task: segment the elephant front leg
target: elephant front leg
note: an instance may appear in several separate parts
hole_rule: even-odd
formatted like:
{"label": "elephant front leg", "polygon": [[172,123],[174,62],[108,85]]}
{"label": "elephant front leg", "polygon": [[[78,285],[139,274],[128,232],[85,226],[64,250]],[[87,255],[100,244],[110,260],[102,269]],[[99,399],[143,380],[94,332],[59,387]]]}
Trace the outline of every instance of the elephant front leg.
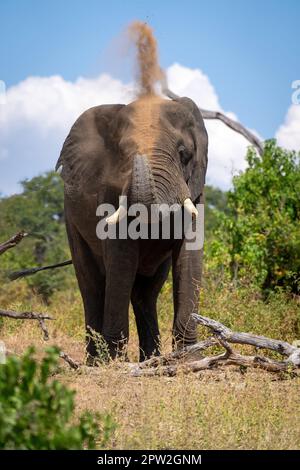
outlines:
{"label": "elephant front leg", "polygon": [[196,325],[195,321],[191,318],[191,313],[198,311],[199,305],[199,296],[202,268],[203,249],[192,251],[186,249],[186,241],[184,240],[173,253],[173,265],[172,269],[173,275],[173,290],[174,312],[173,335],[173,346],[179,348],[196,343],[197,339]]}
{"label": "elephant front leg", "polygon": [[138,251],[137,244],[129,240],[125,241],[114,240],[110,242],[105,256],[106,260],[106,278],[105,301],[103,325],[102,331],[104,339],[107,345],[109,354],[112,359],[125,353],[129,335],[129,307],[132,289],[136,275],[138,259]]}
{"label": "elephant front leg", "polygon": [[136,277],[131,298],[136,321],[139,338],[140,362],[144,361],[154,355],[159,355],[160,351],[160,346],[159,329],[157,317],[157,299],[163,285],[167,278],[171,263],[171,259],[166,259],[159,267],[153,276],[148,277],[138,274]]}
{"label": "elephant front leg", "polygon": [[105,295],[105,277],[103,273],[104,267],[97,262],[96,258],[87,244],[80,234],[75,226],[68,221],[67,212],[66,213],[66,225],[70,248],[74,267],[84,306],[86,334],[86,363],[93,366],[98,357],[98,343],[97,338],[101,335],[104,311]]}

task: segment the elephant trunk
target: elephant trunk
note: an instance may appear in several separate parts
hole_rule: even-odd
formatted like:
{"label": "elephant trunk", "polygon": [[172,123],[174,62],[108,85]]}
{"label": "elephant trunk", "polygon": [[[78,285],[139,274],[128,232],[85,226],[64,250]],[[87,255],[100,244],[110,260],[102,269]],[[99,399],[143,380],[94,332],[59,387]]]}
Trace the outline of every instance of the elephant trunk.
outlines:
{"label": "elephant trunk", "polygon": [[157,197],[155,183],[149,162],[147,156],[143,155],[135,155],[133,163],[132,178],[130,187],[129,192],[129,203],[132,204],[140,203],[145,205],[146,207],[150,207],[151,204],[157,203]]}
{"label": "elephant trunk", "polygon": [[[187,185],[180,176],[173,170],[171,165],[158,165],[153,162],[152,167],[146,155],[136,155],[134,158],[131,187],[130,188],[130,197],[129,199],[131,204],[137,203],[141,203],[148,207],[152,204],[167,203],[171,205],[175,203],[182,204],[187,211],[194,217],[197,217],[198,212],[190,198],[190,194]],[[164,188],[164,195],[160,194]],[[170,185],[166,188],[167,181]]]}

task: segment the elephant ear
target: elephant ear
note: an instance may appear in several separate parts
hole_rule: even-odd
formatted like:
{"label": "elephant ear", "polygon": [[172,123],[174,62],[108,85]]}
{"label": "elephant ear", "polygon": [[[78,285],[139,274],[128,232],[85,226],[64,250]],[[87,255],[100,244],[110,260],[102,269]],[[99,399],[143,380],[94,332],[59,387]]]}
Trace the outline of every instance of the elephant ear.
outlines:
{"label": "elephant ear", "polygon": [[192,172],[188,184],[190,191],[192,201],[197,202],[202,195],[205,181],[208,157],[207,159],[208,147],[208,136],[200,110],[194,102],[190,98],[184,97],[179,99],[180,103],[189,109],[193,116],[194,120],[194,125],[192,129],[193,137],[195,144],[196,150]]}
{"label": "elephant ear", "polygon": [[103,105],[91,108],[84,112],[77,120],[72,127],[64,143],[58,160],[55,169],[60,172],[65,184],[65,190],[70,193],[97,193],[101,185],[108,166],[110,157],[113,156],[114,145],[111,136],[111,128],[119,110],[125,105]]}

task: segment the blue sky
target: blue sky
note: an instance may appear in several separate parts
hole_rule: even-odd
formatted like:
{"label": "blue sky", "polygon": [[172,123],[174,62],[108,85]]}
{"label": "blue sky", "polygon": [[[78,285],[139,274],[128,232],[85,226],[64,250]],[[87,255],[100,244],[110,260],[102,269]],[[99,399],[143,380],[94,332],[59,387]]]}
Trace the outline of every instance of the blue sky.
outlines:
{"label": "blue sky", "polygon": [[[292,82],[300,78],[299,39],[300,0],[151,0],[0,0],[0,77],[7,85],[7,106],[0,106],[0,193],[5,194],[18,190],[17,182],[53,167],[69,127],[77,116],[85,107],[115,99],[122,99],[126,94],[126,83],[132,80],[132,71],[116,52],[122,41],[120,34],[130,22],[136,19],[148,22],[153,28],[158,42],[161,65],[170,72],[175,92],[182,92],[190,96],[201,106],[215,106],[222,110],[233,112],[243,124],[257,132],[262,138],[279,137],[280,144],[290,148],[300,148],[300,106],[291,106]],[[229,184],[218,170],[221,164],[226,163],[228,173],[233,160],[239,170],[243,167],[246,144],[241,145],[231,131],[221,132],[217,124],[208,124],[211,146],[209,173],[212,183],[224,187]],[[122,84],[104,81],[92,82],[104,72],[120,80]],[[86,81],[77,85],[78,77],[84,77]],[[97,85],[111,90],[105,95],[105,89],[97,89]],[[60,76],[62,81],[52,78],[53,74]],[[80,100],[83,87],[85,99]],[[182,68],[172,67],[177,62]],[[88,87],[94,88],[93,97]]]}
{"label": "blue sky", "polygon": [[224,108],[234,110],[247,126],[255,128],[265,137],[271,137],[281,122],[290,103],[291,91],[291,82],[300,77],[299,40],[300,1],[296,0],[254,0],[249,1],[239,0],[167,0],[161,1],[125,0],[59,0],[1,0],[0,56],[0,77],[9,86],[15,84],[31,75],[47,76],[58,73],[68,80],[73,80],[80,76],[92,76],[104,70],[101,61],[103,52],[126,25],[134,19],[145,20],[153,26],[159,45],[161,63],[165,68],[174,62],[193,68],[199,68],[208,75],[216,88]]}

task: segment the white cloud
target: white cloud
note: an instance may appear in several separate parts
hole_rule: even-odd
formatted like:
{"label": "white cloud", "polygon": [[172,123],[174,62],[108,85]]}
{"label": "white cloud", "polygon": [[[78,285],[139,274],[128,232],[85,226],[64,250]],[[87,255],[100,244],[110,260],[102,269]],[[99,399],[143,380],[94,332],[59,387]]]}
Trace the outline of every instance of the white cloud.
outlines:
{"label": "white cloud", "polygon": [[[8,194],[19,190],[18,181],[28,178],[54,167],[65,137],[76,118],[87,108],[100,104],[130,102],[134,96],[134,88],[132,84],[125,84],[104,73],[96,79],[79,78],[74,82],[67,82],[61,76],[44,77],[30,77],[17,85],[8,89],[6,95],[6,104],[0,106],[0,192]],[[206,121],[209,138],[209,164],[207,182],[226,189],[230,184],[232,172],[245,168],[245,154],[248,143],[245,139],[229,129],[222,123],[215,121]],[[217,94],[208,77],[197,69],[193,70],[174,63],[167,71],[169,86],[175,93],[192,98],[200,107],[216,110],[222,110]],[[225,113],[230,116],[236,118],[232,113]]]}
{"label": "white cloud", "polygon": [[0,193],[8,194],[20,190],[19,181],[26,178],[30,178],[42,172],[54,168],[57,159],[64,140],[72,124],[81,113],[90,107],[100,104],[123,102],[128,103],[133,97],[133,88],[104,74],[96,79],[79,78],[74,82],[68,82],[59,76],[45,77],[30,77],[17,85],[7,90],[5,105],[0,106]]}
{"label": "white cloud", "polygon": [[169,87],[180,96],[187,96],[195,101],[200,106],[205,109],[217,110],[221,110],[218,98],[213,86],[210,82],[209,78],[200,70],[187,68],[175,63],[167,69],[167,76]]}
{"label": "white cloud", "polygon": [[290,150],[300,150],[300,104],[298,105],[291,105],[288,111],[283,124],[281,125],[276,134],[276,137],[279,145],[284,147]]}

